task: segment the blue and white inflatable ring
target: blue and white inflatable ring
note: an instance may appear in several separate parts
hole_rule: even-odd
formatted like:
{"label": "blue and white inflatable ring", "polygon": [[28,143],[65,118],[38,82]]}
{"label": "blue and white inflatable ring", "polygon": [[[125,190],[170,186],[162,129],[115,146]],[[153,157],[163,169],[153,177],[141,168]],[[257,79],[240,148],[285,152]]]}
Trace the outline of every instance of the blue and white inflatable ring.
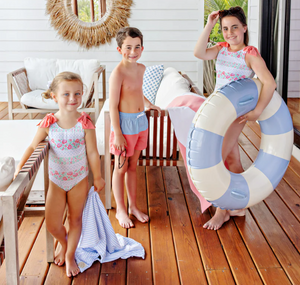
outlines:
{"label": "blue and white inflatable ring", "polygon": [[222,145],[225,133],[235,119],[254,109],[257,103],[262,85],[259,80],[246,78],[229,83],[209,96],[201,106],[194,117],[189,133],[186,151],[187,165],[190,176],[195,186],[204,198],[214,205],[223,209],[240,209],[249,207],[258,203],[267,197],[271,193],[281,180],[288,166],[291,156],[293,144],[293,125],[289,111],[281,96],[275,91],[271,100],[258,119],[261,130],[261,143],[259,152],[255,161],[245,172],[238,174],[230,172],[225,166],[222,159]]}

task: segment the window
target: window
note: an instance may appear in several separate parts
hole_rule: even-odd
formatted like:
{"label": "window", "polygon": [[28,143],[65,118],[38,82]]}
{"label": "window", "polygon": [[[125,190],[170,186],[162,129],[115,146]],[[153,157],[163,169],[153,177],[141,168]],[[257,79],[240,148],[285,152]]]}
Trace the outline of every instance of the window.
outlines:
{"label": "window", "polygon": [[73,0],[72,3],[73,10],[80,20],[84,22],[94,22],[98,21],[103,17],[106,12],[106,0]]}

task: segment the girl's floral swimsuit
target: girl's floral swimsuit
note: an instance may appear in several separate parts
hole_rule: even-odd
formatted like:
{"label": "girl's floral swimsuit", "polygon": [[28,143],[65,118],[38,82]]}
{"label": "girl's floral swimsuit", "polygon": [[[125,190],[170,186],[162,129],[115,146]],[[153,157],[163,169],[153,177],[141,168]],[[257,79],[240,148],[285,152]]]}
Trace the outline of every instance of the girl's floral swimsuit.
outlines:
{"label": "girl's floral swimsuit", "polygon": [[247,46],[241,50],[235,52],[231,52],[227,49],[231,46],[226,42],[220,42],[216,44],[222,47],[218,54],[216,62],[216,82],[215,91],[221,87],[232,81],[244,78],[252,78],[254,75],[254,71],[246,65],[245,59],[246,53],[257,56],[259,53],[255,47],[251,46]]}
{"label": "girl's floral swimsuit", "polygon": [[84,129],[93,129],[95,128],[89,116],[84,111],[77,120],[77,122],[75,126],[69,129],[63,129],[57,124],[57,120],[53,113],[47,115],[41,122],[39,126],[43,128],[49,128],[48,138],[50,143],[49,160],[49,176],[50,180],[64,190],[69,191],[77,184],[88,175],[89,170],[86,152],[85,139],[85,133]]}

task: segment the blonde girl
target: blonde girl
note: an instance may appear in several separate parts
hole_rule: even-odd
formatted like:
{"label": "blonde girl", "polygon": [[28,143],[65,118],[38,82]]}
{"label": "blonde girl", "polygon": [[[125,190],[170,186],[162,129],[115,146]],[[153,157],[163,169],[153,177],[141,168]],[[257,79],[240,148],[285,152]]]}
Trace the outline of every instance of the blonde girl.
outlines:
{"label": "blonde girl", "polygon": [[[68,277],[76,276],[80,271],[75,261],[75,251],[80,237],[82,225],[82,214],[88,192],[88,164],[93,172],[95,190],[100,192],[104,187],[105,183],[100,174],[100,162],[96,144],[95,128],[90,118],[87,114],[78,112],[77,108],[81,105],[83,92],[83,82],[79,75],[69,72],[62,72],[55,77],[49,88],[43,95],[46,98],[51,98],[58,103],[59,110],[54,114],[49,114],[39,123],[39,127],[35,136],[31,144],[25,152],[16,170],[15,177],[33,152],[38,144],[48,136],[50,145],[49,156],[49,191],[46,199],[45,214],[46,225],[48,230],[61,244],[61,248],[54,260],[55,264],[62,266],[66,262],[66,273]],[[63,215],[66,205],[68,205],[68,215],[69,231],[67,232],[63,224]]]}
{"label": "blonde girl", "polygon": [[[271,99],[276,87],[276,84],[264,61],[255,47],[248,45],[248,33],[246,19],[244,12],[241,7],[233,7],[228,10],[214,11],[208,17],[207,23],[202,33],[199,38],[194,50],[194,55],[198,58],[205,60],[216,59],[216,90],[231,81],[243,78],[253,77],[255,73],[263,84],[259,100],[255,109],[237,119],[229,128],[224,138],[222,149],[222,158],[227,161],[230,172],[240,173],[244,171],[240,161],[238,145],[238,138],[244,126],[247,121],[256,121]],[[233,211],[217,209],[214,217],[204,224],[204,228],[215,230],[219,229],[223,223],[229,220],[230,216],[240,216],[245,215],[245,209]],[[210,48],[206,48],[210,33],[219,19],[220,24],[225,42],[218,43]]]}

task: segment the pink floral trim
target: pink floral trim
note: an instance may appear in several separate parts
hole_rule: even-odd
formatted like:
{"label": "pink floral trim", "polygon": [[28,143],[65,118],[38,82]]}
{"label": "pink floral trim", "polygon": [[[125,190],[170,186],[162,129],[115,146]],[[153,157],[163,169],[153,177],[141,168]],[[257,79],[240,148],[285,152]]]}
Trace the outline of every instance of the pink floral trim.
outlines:
{"label": "pink floral trim", "polygon": [[37,126],[41,127],[42,128],[47,128],[54,123],[57,122],[57,118],[55,117],[53,113],[49,113],[51,114],[47,114],[44,118]]}
{"label": "pink floral trim", "polygon": [[80,117],[76,120],[82,124],[83,129],[95,129],[95,127],[89,115],[84,112],[82,112]]}

